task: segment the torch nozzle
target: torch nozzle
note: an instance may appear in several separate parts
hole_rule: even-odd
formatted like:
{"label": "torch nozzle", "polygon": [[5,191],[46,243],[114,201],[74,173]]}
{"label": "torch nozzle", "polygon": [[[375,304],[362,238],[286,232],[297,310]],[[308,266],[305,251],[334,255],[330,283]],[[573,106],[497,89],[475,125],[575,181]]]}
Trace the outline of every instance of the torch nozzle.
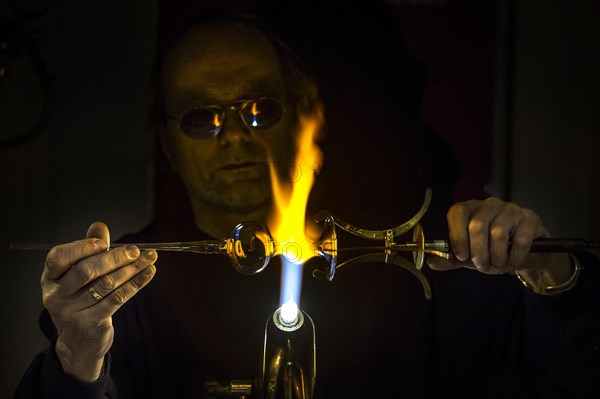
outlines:
{"label": "torch nozzle", "polygon": [[301,311],[298,310],[297,305],[294,309],[286,308],[286,303],[283,306],[276,310],[273,316],[273,322],[277,328],[283,331],[287,332],[291,332],[297,330],[302,327],[304,321],[304,317]]}
{"label": "torch nozzle", "polygon": [[315,329],[314,324],[310,316],[302,311],[298,310],[298,316],[291,326],[281,318],[281,307],[268,320],[265,329],[265,341],[261,379],[262,383],[262,393],[261,398],[272,399],[308,399],[312,397],[316,374],[316,362]]}

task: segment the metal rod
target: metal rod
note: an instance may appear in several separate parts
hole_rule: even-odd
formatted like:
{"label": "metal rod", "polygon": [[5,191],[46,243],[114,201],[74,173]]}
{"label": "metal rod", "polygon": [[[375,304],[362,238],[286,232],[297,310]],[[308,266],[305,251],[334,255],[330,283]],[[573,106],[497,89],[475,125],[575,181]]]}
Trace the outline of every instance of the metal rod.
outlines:
{"label": "metal rod", "polygon": [[[577,252],[592,249],[600,249],[600,240],[585,240],[581,238],[538,238],[533,241],[529,252],[538,253]],[[382,246],[353,247],[339,248],[338,252],[366,250],[387,250],[385,249],[404,251],[419,251],[418,243],[415,242],[394,243],[390,247]],[[445,240],[424,241],[424,248],[434,250],[449,252],[450,248],[449,242]]]}
{"label": "metal rod", "polygon": [[531,252],[576,252],[591,249],[600,249],[600,240],[585,240],[581,238],[541,238],[533,241],[532,245]]}

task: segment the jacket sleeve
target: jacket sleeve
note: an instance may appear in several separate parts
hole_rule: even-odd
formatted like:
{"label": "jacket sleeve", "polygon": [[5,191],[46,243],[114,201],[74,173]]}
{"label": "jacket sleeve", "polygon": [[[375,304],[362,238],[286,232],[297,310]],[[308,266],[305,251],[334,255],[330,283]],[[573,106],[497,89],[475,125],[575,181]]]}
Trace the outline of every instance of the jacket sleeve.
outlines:
{"label": "jacket sleeve", "polygon": [[465,269],[448,272],[432,273],[436,285],[433,298],[435,327],[433,354],[435,360],[432,377],[443,389],[439,394],[445,397],[491,397],[496,398],[517,397],[553,399],[574,398],[597,398],[600,391],[600,288],[600,260],[590,253],[577,254],[582,269],[577,284],[570,291],[553,296],[540,296],[522,285],[513,275],[488,275]]}
{"label": "jacket sleeve", "polygon": [[38,398],[51,399],[55,398],[68,399],[72,398],[87,399],[94,399],[117,398],[117,392],[110,373],[111,364],[111,358],[110,353],[105,356],[103,375],[96,382],[88,383],[79,381],[74,378],[67,375],[63,372],[60,362],[54,350],[55,340],[53,340],[51,346],[36,356],[21,380],[15,392],[15,399],[30,398]]}
{"label": "jacket sleeve", "polygon": [[532,385],[533,390],[542,397],[554,397],[558,391],[562,397],[593,398],[600,392],[600,318],[600,259],[591,253],[581,253],[577,255],[582,267],[577,284],[571,291],[555,296],[546,297],[535,294],[526,289],[524,301],[524,308],[526,324],[524,330],[523,351],[531,369],[539,370],[538,379]]}
{"label": "jacket sleeve", "polygon": [[23,376],[15,392],[15,399],[34,398],[52,399],[56,398],[67,399],[73,398],[84,399],[93,399],[118,398],[117,390],[111,375],[111,353],[107,354],[104,361],[103,372],[100,378],[93,383],[82,382],[64,373],[55,349],[57,334],[48,312],[44,309],[39,320],[40,328],[51,341],[50,346],[36,356]]}

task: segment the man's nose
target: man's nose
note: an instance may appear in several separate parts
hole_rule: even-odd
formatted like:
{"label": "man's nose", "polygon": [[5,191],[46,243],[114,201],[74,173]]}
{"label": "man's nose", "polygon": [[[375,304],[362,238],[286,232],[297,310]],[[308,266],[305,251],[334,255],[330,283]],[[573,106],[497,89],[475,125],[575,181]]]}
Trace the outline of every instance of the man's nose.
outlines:
{"label": "man's nose", "polygon": [[244,142],[250,140],[250,129],[244,124],[236,110],[228,108],[225,113],[225,117],[221,128],[217,137],[221,145],[225,145],[240,142]]}

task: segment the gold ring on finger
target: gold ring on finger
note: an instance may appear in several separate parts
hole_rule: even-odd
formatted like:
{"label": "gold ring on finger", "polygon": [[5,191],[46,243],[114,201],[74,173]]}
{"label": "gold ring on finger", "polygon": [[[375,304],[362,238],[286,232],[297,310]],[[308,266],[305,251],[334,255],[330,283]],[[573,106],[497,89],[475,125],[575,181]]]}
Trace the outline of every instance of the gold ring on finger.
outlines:
{"label": "gold ring on finger", "polygon": [[96,291],[93,287],[89,287],[88,290],[92,296],[95,300],[99,301],[104,297],[102,296],[96,292]]}

